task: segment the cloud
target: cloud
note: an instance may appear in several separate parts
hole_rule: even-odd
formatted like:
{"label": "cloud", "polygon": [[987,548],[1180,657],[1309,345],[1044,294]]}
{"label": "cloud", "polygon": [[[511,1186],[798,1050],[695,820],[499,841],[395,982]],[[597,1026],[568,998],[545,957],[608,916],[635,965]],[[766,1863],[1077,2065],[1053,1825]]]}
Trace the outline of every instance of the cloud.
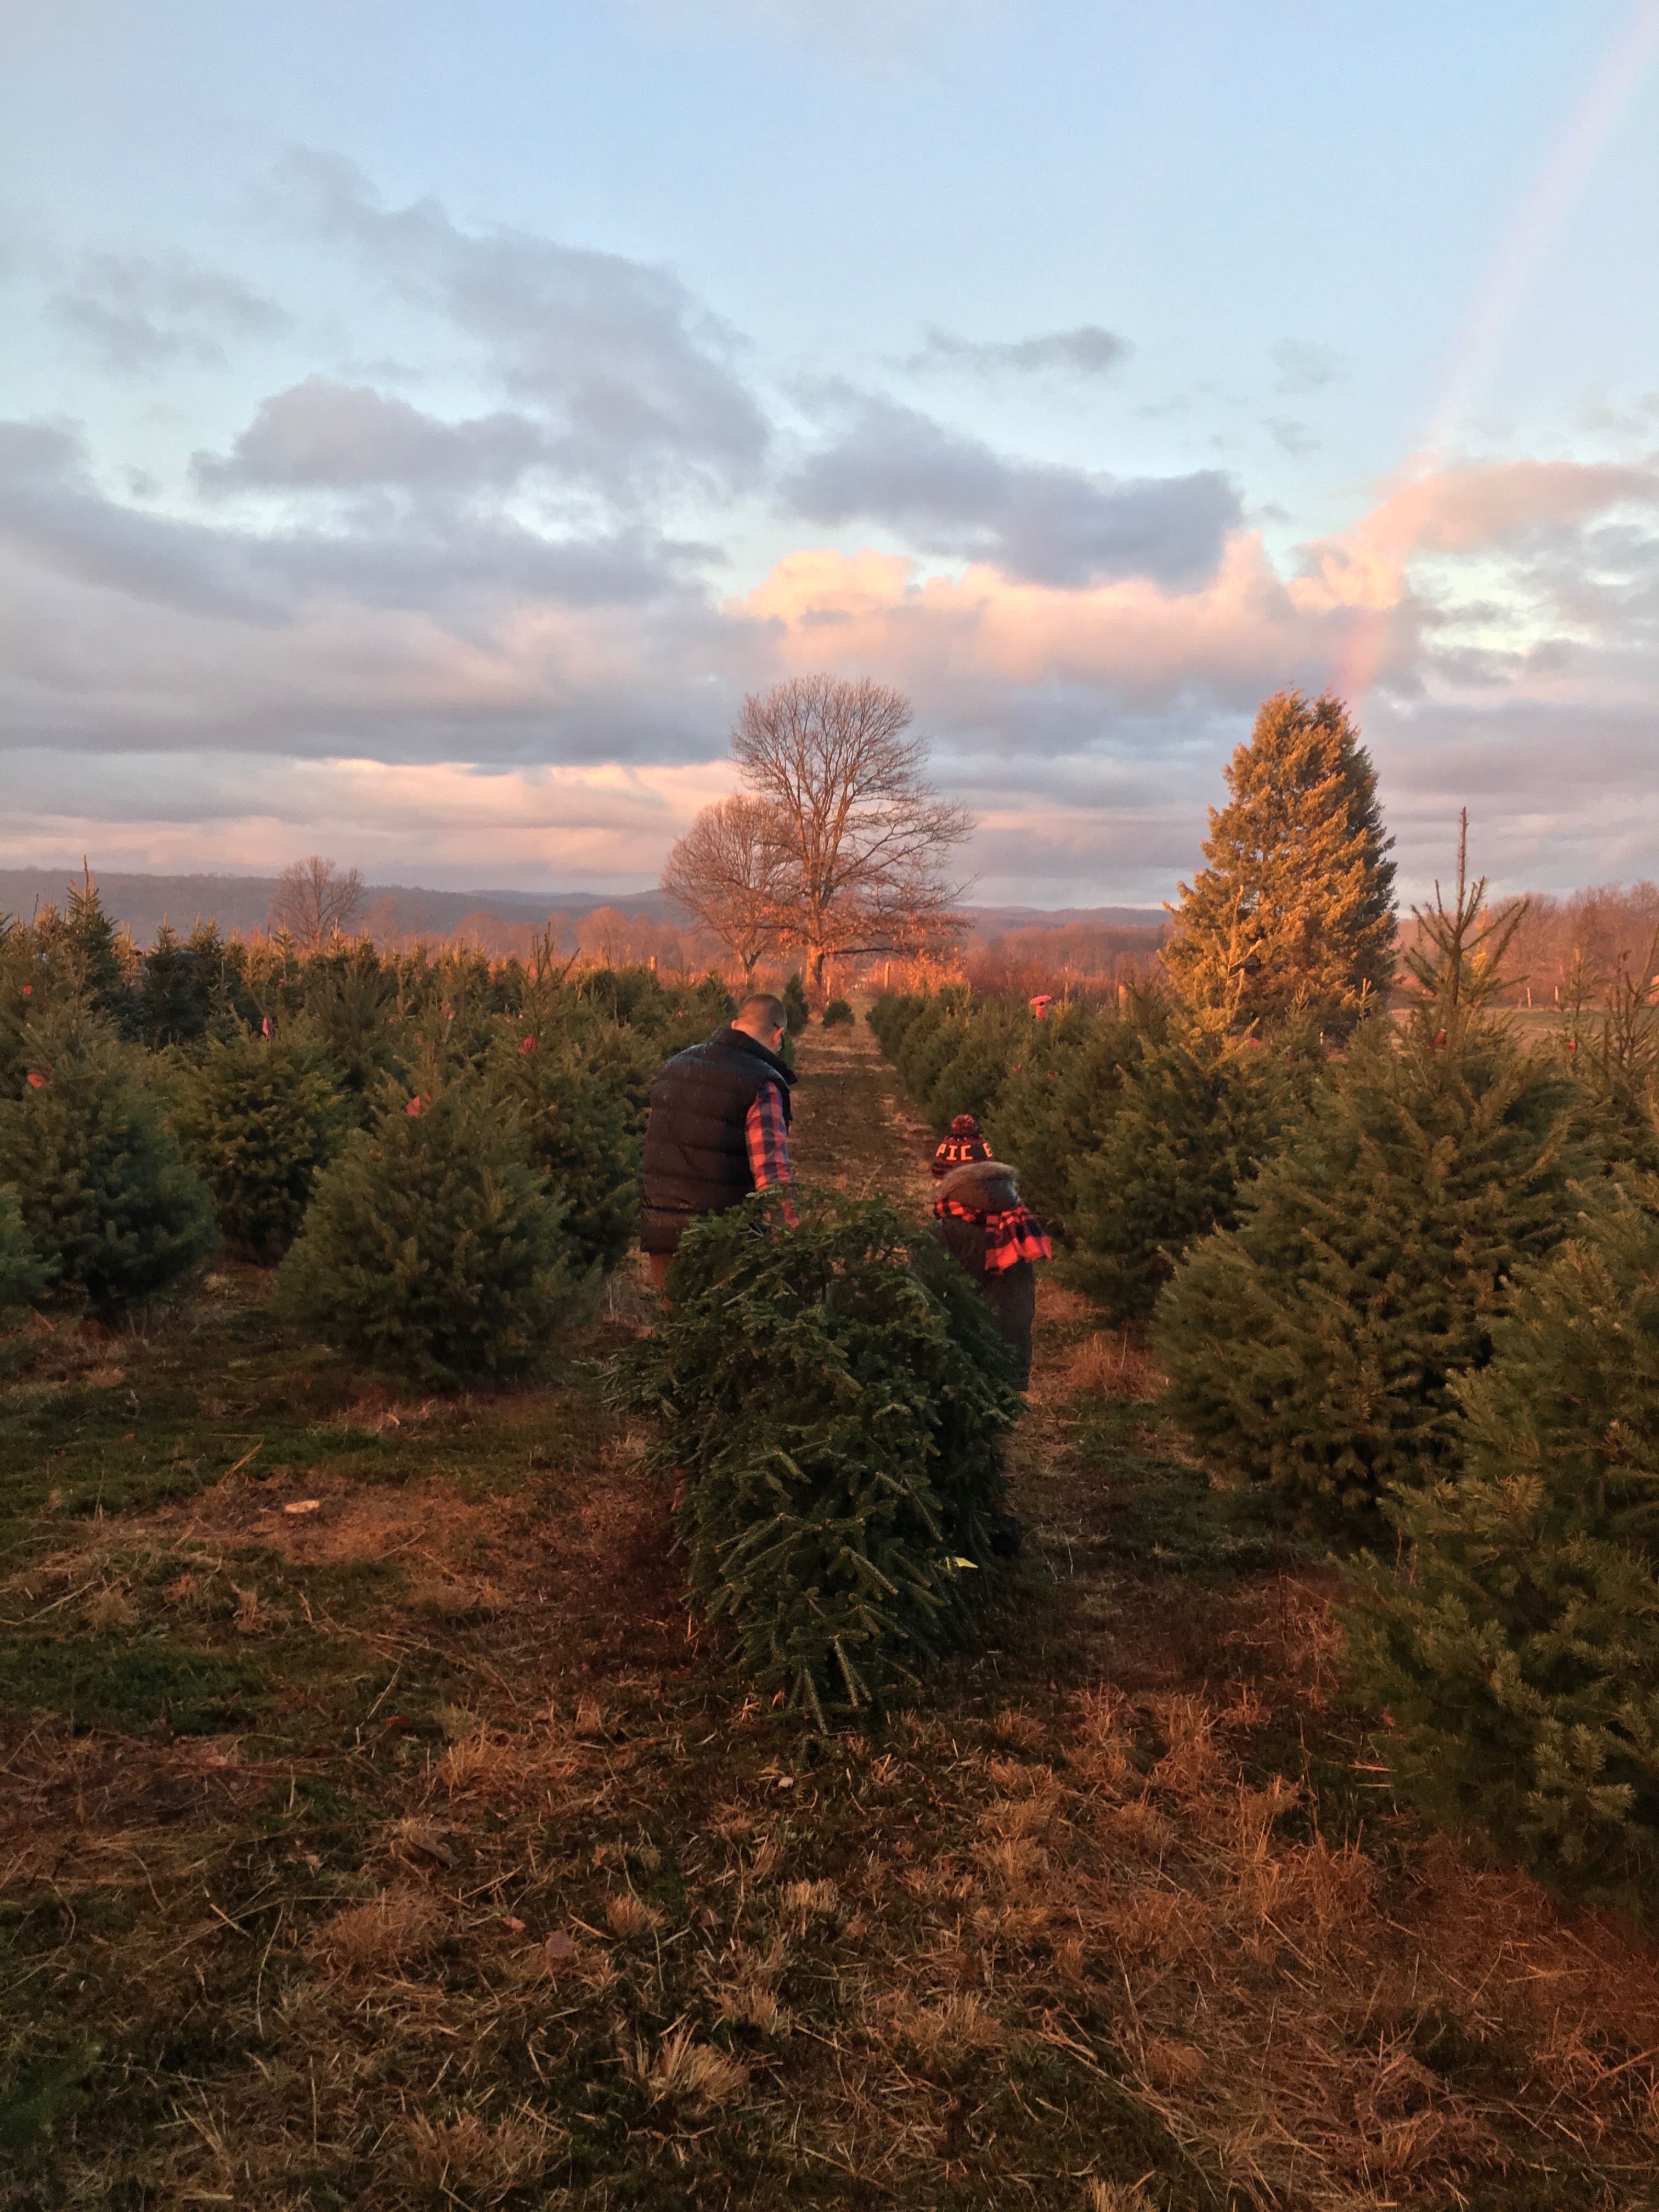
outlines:
{"label": "cloud", "polygon": [[1141,574],[1170,583],[1187,582],[1214,568],[1224,534],[1241,513],[1237,495],[1226,477],[1211,471],[1167,479],[1117,480],[1061,468],[1009,461],[977,440],[945,430],[927,416],[885,401],[866,399],[846,433],[813,453],[781,488],[790,510],[821,526],[863,521],[883,524],[925,550],[984,562],[1031,581],[1068,588],[1104,576]]}
{"label": "cloud", "polygon": [[1098,325],[1083,325],[1011,342],[975,342],[931,325],[926,327],[924,346],[901,365],[912,373],[964,370],[988,376],[1004,374],[1060,374],[1087,378],[1103,375],[1115,368],[1132,349],[1127,340]]}
{"label": "cloud", "polygon": [[282,594],[274,591],[261,547],[187,522],[143,513],[104,496],[93,480],[80,433],[60,424],[0,422],[0,542],[82,586],[137,599],[259,623],[282,619]]}
{"label": "cloud", "polygon": [[688,486],[728,495],[758,481],[771,439],[768,420],[737,369],[738,339],[667,270],[514,231],[465,232],[433,199],[387,210],[355,166],[331,156],[304,155],[290,169],[313,222],[326,234],[355,246],[386,283],[441,314],[478,343],[505,390],[546,417],[550,456],[564,472],[622,500]]}
{"label": "cloud", "polygon": [[[352,511],[345,526],[263,530],[180,519],[129,506],[107,495],[93,477],[80,434],[63,425],[0,422],[0,540],[30,572],[48,571],[88,592],[149,607],[168,607],[190,622],[289,628],[328,608],[332,621],[362,620],[368,635],[374,609],[420,616],[473,639],[529,604],[550,611],[696,601],[691,579],[718,556],[713,549],[633,527],[577,536],[543,536],[509,515],[369,501]],[[123,635],[115,610],[101,612],[112,643]],[[256,656],[248,659],[243,687],[253,690]],[[56,619],[82,620],[56,601]]]}
{"label": "cloud", "polygon": [[228,456],[198,453],[191,466],[197,483],[210,494],[246,489],[349,490],[374,486],[467,490],[507,487],[547,459],[547,441],[540,426],[521,414],[501,412],[455,423],[445,422],[371,386],[349,386],[317,374],[264,401]]}
{"label": "cloud", "polygon": [[1292,418],[1273,416],[1267,419],[1267,426],[1279,448],[1294,458],[1303,458],[1320,449],[1322,442],[1306,423]]}
{"label": "cloud", "polygon": [[558,883],[604,889],[635,889],[655,880],[658,854],[684,830],[698,807],[730,793],[736,777],[725,760],[684,766],[556,765],[483,773],[461,760],[404,764],[351,757],[270,757],[240,763],[208,751],[128,754],[115,760],[91,793],[73,757],[21,754],[15,763],[31,801],[12,821],[5,848],[9,865],[51,864],[90,841],[102,867],[172,870],[196,860],[208,836],[216,865],[258,871],[321,842],[372,876],[407,874],[413,854],[422,881]]}
{"label": "cloud", "polygon": [[969,727],[1006,726],[1015,696],[1060,685],[1092,694],[1094,704],[1150,714],[1204,698],[1239,710],[1283,681],[1317,681],[1350,617],[1345,611],[1304,611],[1273,568],[1256,535],[1239,531],[1228,538],[1215,575],[1192,590],[1170,591],[1143,577],[1064,589],[1012,578],[995,567],[971,567],[959,578],[926,574],[914,560],[869,551],[849,556],[823,549],[791,554],[727,612],[765,626],[781,667],[877,668],[940,701]]}
{"label": "cloud", "polygon": [[[1509,883],[1653,872],[1659,801],[1647,799],[1659,667],[1659,468],[1631,465],[1461,460],[1382,487],[1370,508],[1285,564],[1242,523],[1232,484],[1212,474],[1131,483],[1010,459],[913,410],[853,395],[786,486],[814,528],[747,588],[719,585],[720,549],[668,536],[660,501],[611,510],[584,493],[562,520],[564,416],[530,398],[446,419],[372,384],[318,374],[271,392],[224,452],[198,458],[198,489],[273,502],[167,510],[123,495],[119,458],[98,469],[79,430],[60,422],[0,423],[0,726],[9,733],[7,849],[53,856],[85,847],[109,865],[252,865],[315,844],[403,879],[649,878],[698,792],[718,794],[726,732],[743,692],[807,668],[880,675],[912,693],[943,785],[985,817],[972,866],[1000,897],[1156,899],[1190,863],[1222,764],[1266,691],[1332,684],[1359,701],[1408,877],[1441,866],[1459,802],[1475,809],[1480,865]],[[878,529],[884,550],[823,545],[816,521]],[[732,495],[709,510],[710,536],[726,535]]]}
{"label": "cloud", "polygon": [[1350,371],[1343,356],[1328,345],[1305,340],[1285,339],[1270,349],[1270,357],[1278,372],[1277,390],[1287,395],[1304,395],[1318,392],[1346,377]]}
{"label": "cloud", "polygon": [[1627,465],[1524,460],[1450,466],[1428,472],[1391,492],[1357,527],[1355,535],[1366,543],[1404,552],[1415,550],[1464,555],[1511,545],[1620,507],[1659,507],[1659,470]]}
{"label": "cloud", "polygon": [[68,280],[51,293],[47,307],[57,323],[85,347],[104,369],[122,376],[150,373],[182,356],[209,366],[223,363],[225,339],[252,340],[270,337],[289,328],[291,319],[276,303],[231,276],[178,254],[153,258],[102,251],[83,253],[76,261]]}

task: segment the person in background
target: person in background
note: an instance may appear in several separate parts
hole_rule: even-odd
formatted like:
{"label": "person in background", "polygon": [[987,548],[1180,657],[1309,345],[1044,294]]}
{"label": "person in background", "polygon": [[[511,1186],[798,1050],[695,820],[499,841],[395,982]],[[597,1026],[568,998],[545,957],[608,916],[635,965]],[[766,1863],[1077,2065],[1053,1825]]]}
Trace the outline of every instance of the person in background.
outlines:
{"label": "person in background", "polygon": [[[963,1114],[954,1118],[948,1135],[937,1149],[932,1165],[937,1186],[933,1211],[941,1240],[973,1279],[992,1308],[1000,1333],[1014,1356],[1016,1387],[1024,1394],[1029,1387],[1036,1298],[1035,1261],[1052,1258],[1050,1241],[1019,1197],[1018,1170],[993,1158],[974,1116]],[[1005,1510],[993,1534],[993,1550],[1004,1555],[1018,1554],[1022,1539],[1018,1520]],[[1005,1438],[1006,1469],[1012,1474],[1012,1437]]]}
{"label": "person in background", "polygon": [[[696,1217],[727,1211],[750,1192],[793,1183],[787,1143],[793,1074],[780,1055],[787,1029],[786,1010],[780,998],[758,993],[743,1000],[732,1021],[707,1041],[675,1054],[662,1067],[651,1089],[644,1145],[641,1241],[653,1284],[661,1288],[684,1228]],[[786,1198],[785,1218],[792,1225],[797,1218]]]}

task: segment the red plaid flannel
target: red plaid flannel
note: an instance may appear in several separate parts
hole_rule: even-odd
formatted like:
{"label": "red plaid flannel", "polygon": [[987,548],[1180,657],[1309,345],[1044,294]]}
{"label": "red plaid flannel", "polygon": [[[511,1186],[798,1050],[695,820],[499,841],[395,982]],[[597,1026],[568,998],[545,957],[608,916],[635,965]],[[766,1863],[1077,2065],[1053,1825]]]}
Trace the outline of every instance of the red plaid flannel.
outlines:
{"label": "red plaid flannel", "polygon": [[1052,1257],[1051,1242],[1024,1204],[998,1212],[981,1212],[948,1197],[936,1200],[933,1209],[936,1218],[951,1217],[981,1226],[986,1233],[985,1273],[1004,1273],[1023,1261],[1047,1261]]}
{"label": "red plaid flannel", "polygon": [[[748,1158],[756,1190],[793,1183],[793,1171],[787,1147],[787,1131],[783,1115],[782,1094],[776,1085],[769,1081],[757,1092],[744,1119]],[[795,1225],[798,1217],[787,1198],[784,1203],[785,1219],[791,1225]]]}

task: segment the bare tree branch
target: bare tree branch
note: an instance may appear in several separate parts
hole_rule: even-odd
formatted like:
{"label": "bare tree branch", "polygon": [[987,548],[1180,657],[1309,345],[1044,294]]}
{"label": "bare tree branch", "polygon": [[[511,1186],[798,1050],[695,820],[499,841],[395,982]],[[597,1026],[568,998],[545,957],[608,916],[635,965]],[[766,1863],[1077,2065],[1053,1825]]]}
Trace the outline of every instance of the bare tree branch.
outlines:
{"label": "bare tree branch", "polygon": [[267,927],[273,932],[286,931],[307,949],[318,949],[336,933],[343,933],[358,916],[362,908],[362,881],[357,869],[339,870],[332,860],[313,855],[283,870],[268,910]]}
{"label": "bare tree branch", "polygon": [[856,951],[912,950],[945,933],[960,921],[952,910],[961,889],[945,885],[939,873],[950,851],[972,833],[972,816],[941,800],[925,780],[926,743],[907,733],[914,716],[907,698],[890,687],[819,674],[793,678],[745,700],[732,736],[732,752],[756,797],[769,810],[782,860],[783,898],[775,913],[778,935],[803,947],[810,958],[814,984],[822,987],[825,960]]}
{"label": "bare tree branch", "polygon": [[729,949],[751,981],[757,961],[777,942],[786,893],[786,856],[773,810],[762,800],[742,793],[701,810],[687,834],[672,849],[661,878],[661,887],[686,908]]}

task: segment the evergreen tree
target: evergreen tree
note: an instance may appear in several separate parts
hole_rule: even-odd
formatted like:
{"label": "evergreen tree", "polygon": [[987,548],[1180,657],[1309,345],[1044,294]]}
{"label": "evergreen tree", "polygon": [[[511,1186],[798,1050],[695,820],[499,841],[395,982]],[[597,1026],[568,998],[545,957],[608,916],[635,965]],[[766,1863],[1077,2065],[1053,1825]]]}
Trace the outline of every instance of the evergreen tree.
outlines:
{"label": "evergreen tree", "polygon": [[586,1268],[596,1267],[608,1275],[628,1250],[637,1228],[641,1146],[629,1103],[608,1079],[588,1065],[576,1043],[553,1029],[549,1035],[498,1023],[489,1064],[495,1085],[519,1118],[529,1164],[544,1176],[565,1207],[564,1227]]}
{"label": "evergreen tree", "polygon": [[71,1001],[51,1010],[26,1031],[27,1070],[20,1097],[0,1102],[0,1179],[15,1182],[26,1228],[57,1282],[83,1292],[98,1317],[110,1319],[129,1303],[167,1288],[212,1250],[216,1241],[209,1192],[183,1157],[155,1097],[140,1084],[131,1049],[121,1045],[104,1016]]}
{"label": "evergreen tree", "polygon": [[0,1184],[0,1311],[31,1300],[46,1287],[51,1271],[40,1258],[26,1224],[16,1189],[9,1184]]}
{"label": "evergreen tree", "polygon": [[277,1273],[277,1310],[312,1323],[359,1354],[415,1379],[441,1386],[524,1371],[546,1352],[553,1328],[571,1313],[580,1278],[559,1205],[524,1158],[521,1133],[484,1084],[473,1078],[447,1079],[434,1056],[422,1062],[414,1093],[388,1083],[373,1129],[352,1131],[338,1159],[319,1176],[304,1227]]}
{"label": "evergreen tree", "polygon": [[213,1010],[210,978],[198,972],[201,956],[194,947],[181,945],[165,918],[143,962],[134,995],[137,1032],[151,1049],[197,1042],[206,1033]]}
{"label": "evergreen tree", "polygon": [[1594,1170],[1594,1157],[1574,1146],[1569,1085],[1550,1058],[1527,1056],[1488,1012],[1513,917],[1486,918],[1484,881],[1467,889],[1461,861],[1456,905],[1418,916],[1425,940],[1413,959],[1418,993],[1401,1034],[1385,1020],[1364,1024],[1279,1154],[1238,1194],[1239,1227],[1191,1248],[1158,1303],[1154,1341],[1171,1380],[1172,1410],[1198,1441],[1250,1476],[1276,1484],[1301,1517],[1352,1538],[1376,1534],[1378,1498],[1394,1487],[1455,1470],[1462,1443],[1455,1379],[1486,1364],[1516,1267],[1551,1249],[1576,1215],[1573,1181]]}
{"label": "evergreen tree", "polygon": [[1582,963],[1571,981],[1559,1035],[1562,1058],[1578,1093],[1582,1125],[1610,1163],[1649,1173],[1659,1172],[1659,1118],[1656,1118],[1656,1087],[1659,1085],[1659,1006],[1653,1000],[1650,980],[1659,970],[1659,937],[1656,935],[1638,969],[1621,961],[1613,976],[1601,984],[1601,1006],[1592,1014],[1587,1005],[1601,980],[1587,973]]}
{"label": "evergreen tree", "polygon": [[211,1191],[221,1233],[267,1265],[279,1260],[300,1231],[317,1176],[338,1151],[350,1118],[320,1048],[286,1034],[268,1037],[239,1030],[210,1042],[198,1066],[189,1072],[173,1125]]}
{"label": "evergreen tree", "polygon": [[653,1333],[622,1355],[614,1371],[620,1401],[661,1418],[652,1464],[679,1482],[677,1524],[690,1559],[690,1596],[713,1618],[732,1623],[744,1662],[764,1689],[781,1688],[823,1727],[831,1710],[860,1710],[916,1681],[921,1661],[963,1632],[990,1555],[990,1526],[1002,1479],[1001,1437],[1018,1412],[1003,1344],[986,1302],[936,1240],[881,1202],[800,1194],[801,1225],[783,1230],[774,1194],[757,1194],[742,1206],[690,1226],[669,1275],[669,1310]]}
{"label": "evergreen tree", "polygon": [[1185,1249],[1212,1229],[1235,1227],[1237,1192],[1277,1145],[1297,1103],[1282,1056],[1257,1049],[1217,1049],[1203,1037],[1170,1037],[1124,1068],[1117,1107],[1100,1147],[1074,1165],[1074,1249],[1063,1264],[1064,1278],[1127,1321],[1146,1319]]}
{"label": "evergreen tree", "polygon": [[1378,1740],[1407,1787],[1434,1817],[1455,1827],[1483,1826],[1498,1850],[1569,1897],[1655,1917],[1659,1872],[1659,1181],[1644,1177],[1628,1200],[1607,1208],[1519,1287],[1489,1368],[1457,1384],[1468,1436],[1464,1466],[1457,1479],[1395,1494],[1389,1514],[1411,1548],[1403,1569],[1370,1568],[1365,1595],[1346,1617],[1351,1669],[1358,1688],[1389,1711],[1395,1726]]}
{"label": "evergreen tree", "polygon": [[994,1154],[1020,1169],[1022,1195],[1049,1234],[1067,1248],[1076,1240],[1079,1173],[1105,1140],[1118,1110],[1126,1079],[1147,1048],[1167,1036],[1167,1009],[1150,994],[1132,1001],[1133,1018],[1094,1016],[1078,1007],[1031,1025],[1023,1059],[1011,1071],[984,1127]]}
{"label": "evergreen tree", "polygon": [[1225,771],[1231,801],[1210,817],[1210,834],[1202,848],[1207,865],[1191,885],[1181,884],[1174,937],[1162,955],[1179,988],[1210,1025],[1237,1032],[1293,1024],[1346,1035],[1366,1004],[1385,1002],[1395,966],[1392,841],[1384,836],[1372,763],[1340,702],[1326,694],[1310,707],[1299,692],[1278,693],[1262,703],[1249,742],[1236,749]]}
{"label": "evergreen tree", "polygon": [[362,945],[319,957],[305,963],[303,993],[304,1035],[320,1042],[331,1062],[337,1083],[359,1122],[365,1127],[374,1120],[384,1084],[405,1080],[412,1056],[407,1030],[401,1018],[397,977],[382,966],[371,945]]}
{"label": "evergreen tree", "polygon": [[69,885],[67,909],[61,924],[61,945],[69,956],[70,973],[65,980],[112,1021],[124,1036],[134,1034],[137,1025],[136,1003],[129,976],[135,962],[131,940],[106,915],[95,880],[85,867],[82,885]]}
{"label": "evergreen tree", "polygon": [[837,996],[830,999],[825,1006],[823,1017],[823,1025],[827,1028],[853,1024],[854,1018],[851,1005],[845,998]]}
{"label": "evergreen tree", "polygon": [[795,969],[787,979],[781,998],[785,1007],[787,1036],[793,1036],[805,1029],[810,1020],[810,1012],[800,971]]}

